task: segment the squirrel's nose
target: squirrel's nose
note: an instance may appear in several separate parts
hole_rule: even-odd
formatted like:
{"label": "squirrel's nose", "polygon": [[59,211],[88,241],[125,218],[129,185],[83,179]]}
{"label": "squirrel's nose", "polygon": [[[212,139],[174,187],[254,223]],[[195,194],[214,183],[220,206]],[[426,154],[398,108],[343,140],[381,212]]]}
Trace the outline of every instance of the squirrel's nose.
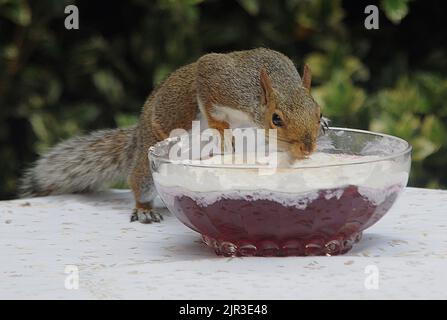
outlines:
{"label": "squirrel's nose", "polygon": [[305,145],[301,147],[301,152],[304,156],[308,156],[312,153],[313,149],[311,146]]}
{"label": "squirrel's nose", "polygon": [[295,159],[302,159],[306,157],[312,153],[313,149],[313,148],[312,144],[306,144],[302,142],[296,142],[298,143],[294,143],[290,146],[289,151],[290,155]]}

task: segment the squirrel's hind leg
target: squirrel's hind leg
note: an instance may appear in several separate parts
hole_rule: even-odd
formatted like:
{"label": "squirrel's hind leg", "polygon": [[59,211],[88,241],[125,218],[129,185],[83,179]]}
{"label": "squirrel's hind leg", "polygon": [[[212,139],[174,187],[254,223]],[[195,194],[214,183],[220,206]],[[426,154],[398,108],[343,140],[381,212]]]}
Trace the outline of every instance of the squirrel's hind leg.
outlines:
{"label": "squirrel's hind leg", "polygon": [[152,203],[157,194],[149,167],[149,162],[146,155],[139,154],[137,160],[130,176],[129,177],[129,184],[133,192],[135,199],[135,208],[131,216],[131,222],[138,221],[145,224],[155,222],[159,222],[164,219],[161,214],[154,210]]}

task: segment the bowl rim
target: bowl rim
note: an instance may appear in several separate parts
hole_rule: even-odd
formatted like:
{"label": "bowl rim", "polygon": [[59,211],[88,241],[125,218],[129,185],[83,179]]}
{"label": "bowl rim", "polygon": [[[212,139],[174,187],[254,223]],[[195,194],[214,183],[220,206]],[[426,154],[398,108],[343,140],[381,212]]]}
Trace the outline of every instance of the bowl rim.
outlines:
{"label": "bowl rim", "polygon": [[[351,160],[341,163],[335,163],[314,165],[310,164],[304,165],[298,165],[291,167],[279,167],[276,169],[288,169],[293,170],[309,168],[324,168],[338,166],[346,166],[373,163],[384,161],[400,157],[412,151],[412,147],[410,143],[402,138],[387,134],[365,130],[341,127],[329,127],[327,130],[352,132],[366,134],[381,137],[386,137],[403,143],[406,146],[400,151],[390,155],[382,156],[378,159],[355,160]],[[194,163],[183,160],[172,160],[166,157],[155,154],[155,149],[160,147],[161,144],[177,140],[181,137],[179,135],[174,137],[170,137],[158,142],[150,147],[148,150],[148,155],[150,162],[154,159],[166,163],[176,164],[193,167],[197,167],[231,169],[263,169],[272,168],[265,165],[249,165],[237,164],[239,165],[231,164],[218,164],[202,163],[198,162]]]}

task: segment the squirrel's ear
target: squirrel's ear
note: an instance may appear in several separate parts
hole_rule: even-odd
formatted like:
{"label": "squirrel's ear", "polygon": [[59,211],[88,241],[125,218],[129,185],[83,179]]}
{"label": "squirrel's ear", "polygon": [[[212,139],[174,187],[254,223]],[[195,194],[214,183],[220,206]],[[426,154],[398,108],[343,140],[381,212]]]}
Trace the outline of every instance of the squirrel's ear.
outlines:
{"label": "squirrel's ear", "polygon": [[310,93],[311,87],[311,79],[312,77],[310,68],[306,63],[304,66],[302,80],[302,86],[308,90]]}
{"label": "squirrel's ear", "polygon": [[268,104],[270,99],[273,92],[273,88],[272,87],[270,78],[267,72],[264,68],[262,68],[260,74],[260,80],[262,92],[262,101],[263,105],[267,105]]}

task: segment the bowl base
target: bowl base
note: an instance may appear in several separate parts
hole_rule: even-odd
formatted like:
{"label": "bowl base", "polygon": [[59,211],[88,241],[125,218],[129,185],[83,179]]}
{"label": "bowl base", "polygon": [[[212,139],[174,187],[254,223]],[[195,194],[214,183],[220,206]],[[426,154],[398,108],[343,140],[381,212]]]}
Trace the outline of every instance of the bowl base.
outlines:
{"label": "bowl base", "polygon": [[231,257],[236,256],[240,257],[257,256],[265,257],[282,256],[333,256],[343,254],[349,251],[355,243],[359,242],[362,236],[362,231],[348,236],[342,235],[336,236],[329,239],[322,238],[302,239],[291,239],[284,242],[280,242],[273,240],[251,241],[242,240],[232,241],[218,240],[202,234],[202,239],[205,244],[214,250],[216,254],[220,256]]}

